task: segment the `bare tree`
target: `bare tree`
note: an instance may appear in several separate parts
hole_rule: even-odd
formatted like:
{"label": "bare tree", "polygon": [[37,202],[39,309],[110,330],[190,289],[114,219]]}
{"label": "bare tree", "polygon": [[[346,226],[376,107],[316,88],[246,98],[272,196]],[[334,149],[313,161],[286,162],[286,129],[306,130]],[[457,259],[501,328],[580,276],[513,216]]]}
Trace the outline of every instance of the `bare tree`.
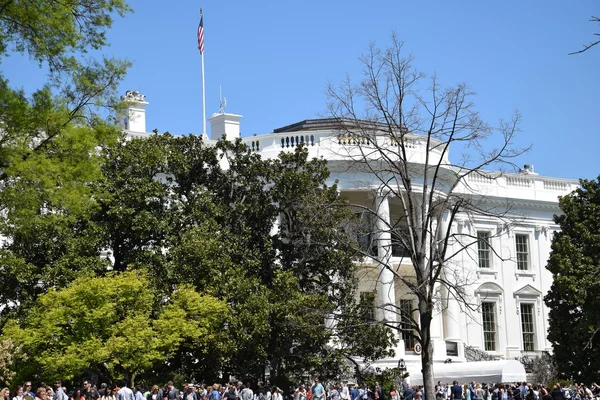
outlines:
{"label": "bare tree", "polygon": [[[463,287],[472,281],[458,260],[457,255],[467,253],[481,241],[491,246],[490,238],[479,238],[469,231],[456,229],[457,220],[464,221],[474,217],[512,222],[510,208],[507,204],[490,203],[475,183],[479,180],[495,180],[502,172],[485,172],[489,170],[501,171],[516,168],[512,160],[528,149],[516,149],[513,144],[520,118],[518,113],[495,128],[482,120],[473,103],[474,93],[464,84],[442,88],[436,76],[428,78],[412,66],[413,57],[403,55],[402,42],[393,33],[390,46],[384,49],[372,44],[360,58],[363,68],[362,80],[355,84],[349,76],[339,85],[328,84],[328,110],[336,120],[347,171],[375,181],[377,194],[374,209],[363,205],[355,205],[373,216],[375,229],[373,237],[377,252],[364,247],[365,254],[374,258],[379,266],[379,289],[392,290],[388,283],[395,280],[401,282],[417,300],[417,310],[400,309],[395,301],[381,304],[384,322],[398,331],[413,336],[422,347],[421,358],[425,391],[428,398],[434,399],[433,350],[431,326],[435,314],[450,301],[457,301],[467,309],[474,307]],[[412,273],[402,270],[399,263],[391,263],[393,251],[411,260]],[[400,214],[390,219],[388,199],[394,203]],[[450,147],[460,156],[457,161],[450,161],[449,153]]]}
{"label": "bare tree", "polygon": [[[578,54],[582,53],[599,44],[600,43],[600,39],[598,39],[588,44],[582,44],[582,49],[569,53],[569,55]],[[592,16],[589,22],[594,22],[600,25],[600,17]],[[597,37],[600,37],[600,33],[594,33],[593,35]]]}

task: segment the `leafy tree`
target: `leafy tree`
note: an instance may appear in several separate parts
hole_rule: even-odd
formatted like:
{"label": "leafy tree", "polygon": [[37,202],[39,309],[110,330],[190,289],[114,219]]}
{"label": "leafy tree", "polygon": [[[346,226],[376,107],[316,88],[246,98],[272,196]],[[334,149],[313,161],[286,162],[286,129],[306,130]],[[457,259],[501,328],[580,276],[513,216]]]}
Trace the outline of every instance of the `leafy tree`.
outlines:
{"label": "leafy tree", "polygon": [[[212,148],[195,136],[175,138],[168,135],[158,135],[145,140],[132,140],[109,150],[109,161],[104,168],[107,179],[102,182],[97,198],[102,207],[95,217],[96,222],[106,230],[108,243],[115,253],[114,269],[125,270],[147,266],[159,290],[167,291],[181,282],[190,282],[198,291],[226,300],[232,317],[225,330],[230,341],[217,355],[213,349],[186,346],[169,366],[183,377],[198,375],[217,378],[220,373],[255,378],[263,377],[268,367],[272,379],[318,371],[324,374],[337,375],[346,355],[376,357],[385,354],[392,338],[388,329],[377,326],[364,328],[364,335],[356,335],[349,324],[339,323],[337,330],[324,326],[325,317],[335,314],[351,319],[359,309],[355,303],[355,250],[346,244],[350,240],[339,228],[351,214],[340,199],[336,188],[324,185],[329,173],[325,161],[309,160],[306,149],[282,155],[276,160],[263,160],[239,141],[234,143],[222,141]],[[347,344],[348,340],[360,340],[373,345]],[[212,357],[210,363],[197,362],[208,355]],[[271,230],[276,222],[280,228],[277,234]],[[336,341],[345,345],[330,346]]]}
{"label": "leafy tree", "polygon": [[63,287],[77,277],[104,270],[107,264],[99,258],[100,248],[96,228],[88,216],[97,205],[91,194],[91,183],[101,178],[100,166],[103,161],[97,149],[113,145],[121,133],[101,118],[106,108],[117,107],[115,91],[129,64],[123,60],[103,58],[95,59],[88,56],[88,52],[99,50],[106,45],[106,32],[116,15],[123,16],[131,10],[124,0],[69,0],[57,2],[50,0],[17,0],[0,3],[0,59],[14,52],[26,54],[49,72],[48,84],[29,95],[10,84],[5,76],[0,76],[0,119],[3,125],[0,140],[0,206],[3,211],[0,217],[0,234],[7,238],[0,251],[0,262],[5,272],[0,279],[5,288],[0,295],[2,315],[19,308],[26,309],[37,295],[52,287]]}
{"label": "leafy tree", "polygon": [[553,275],[553,284],[545,299],[546,305],[550,308],[548,338],[553,346],[553,353],[559,373],[564,377],[581,382],[589,382],[595,380],[600,370],[600,361],[597,356],[597,349],[600,344],[600,300],[598,296],[600,269],[600,177],[596,180],[580,180],[581,187],[570,194],[563,197],[558,202],[564,214],[554,216],[554,220],[560,227],[560,231],[553,233],[552,250],[547,267]]}
{"label": "leafy tree", "polygon": [[202,296],[189,286],[181,285],[167,299],[157,298],[148,278],[142,273],[130,271],[97,278],[78,278],[67,288],[40,295],[30,313],[21,322],[13,321],[5,328],[5,336],[21,347],[21,353],[29,354],[31,358],[16,365],[21,378],[36,375],[45,380],[60,379],[69,380],[80,376],[87,371],[100,371],[110,381],[127,376],[132,384],[137,376],[161,363],[167,363],[181,344],[187,341],[202,344],[212,341],[226,320],[227,308],[225,304],[210,296]]}

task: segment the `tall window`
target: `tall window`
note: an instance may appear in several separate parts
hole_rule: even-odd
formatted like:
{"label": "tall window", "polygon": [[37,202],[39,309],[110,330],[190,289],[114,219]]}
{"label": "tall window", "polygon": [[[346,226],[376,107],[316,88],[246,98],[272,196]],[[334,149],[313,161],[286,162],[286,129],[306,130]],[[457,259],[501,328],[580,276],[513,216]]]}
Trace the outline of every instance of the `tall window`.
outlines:
{"label": "tall window", "polygon": [[487,231],[477,231],[478,245],[478,259],[480,268],[491,268],[491,248],[490,243],[491,233]]}
{"label": "tall window", "polygon": [[484,347],[485,351],[496,351],[497,324],[496,323],[496,302],[484,302],[481,304],[482,310],[482,316],[484,339]]}
{"label": "tall window", "polygon": [[404,341],[405,346],[405,350],[409,351],[413,351],[415,347],[416,340],[412,333],[413,333],[413,325],[411,321],[411,317],[413,316],[413,301],[409,300],[400,300],[401,324],[401,330],[402,338]]}
{"label": "tall window", "polygon": [[516,246],[517,266],[518,270],[529,270],[529,235],[525,234],[516,234],[515,239],[516,237]]}
{"label": "tall window", "polygon": [[522,327],[523,347],[523,351],[534,351],[535,347],[535,336],[534,313],[534,304],[525,304],[520,304],[521,323]]}
{"label": "tall window", "polygon": [[371,292],[360,292],[360,306],[362,310],[362,316],[365,320],[370,321],[375,321],[375,293]]}
{"label": "tall window", "polygon": [[373,232],[374,224],[374,219],[373,215],[367,212],[357,213],[359,220],[356,233],[358,245],[361,250],[371,256],[377,256],[378,251],[377,248],[377,243],[374,236]]}

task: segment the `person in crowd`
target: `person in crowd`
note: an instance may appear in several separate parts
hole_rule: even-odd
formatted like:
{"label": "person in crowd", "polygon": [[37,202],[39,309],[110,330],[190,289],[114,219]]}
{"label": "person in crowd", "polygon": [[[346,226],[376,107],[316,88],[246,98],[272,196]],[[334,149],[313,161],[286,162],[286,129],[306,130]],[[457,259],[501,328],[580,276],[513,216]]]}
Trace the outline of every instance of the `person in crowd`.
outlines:
{"label": "person in crowd", "polygon": [[133,390],[135,400],[144,400],[143,392],[141,386],[137,385],[139,386],[135,386]]}
{"label": "person in crowd", "polygon": [[73,392],[70,397],[70,400],[83,400],[83,395],[82,397],[81,390],[79,389],[74,389]]}
{"label": "person in crowd", "polygon": [[307,400],[307,392],[304,384],[300,384],[298,390],[298,400]]}
{"label": "person in crowd", "polygon": [[51,387],[47,386],[45,387],[46,393],[46,400],[50,400],[53,399],[54,395],[54,392]]}
{"label": "person in crowd", "polygon": [[194,392],[194,386],[192,385],[186,385],[185,390],[185,391],[183,394],[183,400],[198,400],[197,393],[198,392]]}
{"label": "person in crowd", "polygon": [[219,400],[220,398],[219,389],[220,385],[218,383],[214,383],[209,389],[211,389],[208,398],[208,400]]}
{"label": "person in crowd", "polygon": [[450,389],[450,400],[462,400],[462,388],[455,379]]}
{"label": "person in crowd", "polygon": [[330,386],[330,390],[328,394],[328,400],[340,400],[340,394],[338,390],[338,388],[336,384],[334,384]]}
{"label": "person in crowd", "polygon": [[[415,391],[409,386],[408,385],[404,391],[404,400],[414,400],[415,396]],[[458,400],[463,400],[461,399],[460,399]]]}
{"label": "person in crowd", "polygon": [[469,395],[469,400],[480,400],[477,398],[476,389],[476,385],[475,381],[472,381],[468,387]]}
{"label": "person in crowd", "polygon": [[253,392],[250,388],[250,384],[248,382],[248,385],[246,385],[242,384],[240,393],[239,394],[239,400],[253,400]]}
{"label": "person in crowd", "polygon": [[8,387],[4,387],[0,392],[0,400],[10,400],[10,391]]}
{"label": "person in crowd", "polygon": [[46,388],[44,387],[39,387],[36,392],[35,396],[35,400],[46,400]]}
{"label": "person in crowd", "polygon": [[84,398],[86,400],[98,400],[100,397],[99,393],[87,379],[83,383],[83,388],[81,392],[81,394]]}
{"label": "person in crowd", "polygon": [[26,381],[23,386],[24,390],[24,396],[25,398],[30,397],[28,398],[34,399],[36,395],[32,390],[32,386],[31,381]]}
{"label": "person in crowd", "polygon": [[312,399],[315,400],[325,400],[325,390],[323,386],[319,381],[319,377],[315,377],[314,379],[314,383],[312,386]]}
{"label": "person in crowd", "polygon": [[159,386],[157,385],[153,385],[150,391],[146,397],[146,400],[159,400],[158,395],[159,390]]}
{"label": "person in crowd", "polygon": [[484,391],[481,384],[479,383],[477,383],[475,387],[475,395],[476,399],[481,400],[485,400]]}
{"label": "person in crowd", "polygon": [[108,394],[110,394],[110,389],[108,389],[108,387],[107,383],[102,383],[99,390],[98,389],[98,393],[101,399]]}
{"label": "person in crowd", "polygon": [[554,385],[551,395],[552,400],[566,400],[560,385],[559,384],[555,384],[557,385]]}
{"label": "person in crowd", "polygon": [[350,385],[349,383],[348,387],[349,387],[350,400],[358,400],[358,395],[359,397],[358,390],[356,389],[356,385],[352,384]]}
{"label": "person in crowd", "polygon": [[56,380],[55,383],[55,390],[53,395],[52,400],[68,400],[68,397],[63,388],[61,380]]}
{"label": "person in crowd", "polygon": [[438,384],[437,384],[434,389],[435,389],[435,396],[436,400],[444,400],[444,390],[442,385]]}
{"label": "person in crowd", "polygon": [[234,385],[230,385],[224,397],[225,400],[237,400],[237,396],[235,392],[236,392],[236,388]]}
{"label": "person in crowd", "polygon": [[128,381],[125,380],[121,381],[120,388],[117,393],[117,400],[135,400],[135,398],[133,392],[130,388],[127,387],[127,382]]}
{"label": "person in crowd", "polygon": [[13,398],[13,400],[23,400],[23,387],[21,386],[17,386],[15,393],[15,395]]}
{"label": "person in crowd", "polygon": [[111,391],[111,389],[107,387],[104,392],[105,394],[101,396],[101,400],[116,400],[116,396],[118,391],[117,388],[113,388]]}
{"label": "person in crowd", "polygon": [[274,400],[282,400],[283,398],[282,394],[283,392],[282,390],[277,387],[273,386],[271,390],[271,399]]}
{"label": "person in crowd", "polygon": [[342,382],[338,385],[339,387],[338,392],[339,390],[341,400],[351,400],[350,397],[350,395],[348,387]]}

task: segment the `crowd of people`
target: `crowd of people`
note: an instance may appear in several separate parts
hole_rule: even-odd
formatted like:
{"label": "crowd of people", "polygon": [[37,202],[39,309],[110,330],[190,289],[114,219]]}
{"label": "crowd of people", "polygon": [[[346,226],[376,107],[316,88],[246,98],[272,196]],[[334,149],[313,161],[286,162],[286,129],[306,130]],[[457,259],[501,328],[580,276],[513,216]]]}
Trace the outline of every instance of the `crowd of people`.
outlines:
{"label": "crowd of people", "polygon": [[[162,387],[155,385],[150,388],[142,386],[128,388],[126,380],[114,388],[104,383],[98,388],[94,382],[85,379],[81,387],[67,391],[60,380],[56,381],[54,387],[42,384],[34,391],[31,382],[26,382],[21,386],[17,386],[12,396],[8,388],[0,390],[0,400],[421,400],[425,398],[424,388],[420,386],[411,386],[404,382],[401,386],[392,386],[386,391],[377,383],[370,387],[366,384],[359,385],[339,383],[325,385],[315,378],[311,385],[300,384],[289,388],[286,392],[278,387],[265,386],[261,381],[254,385],[239,382],[226,385],[184,384],[181,391],[170,381]],[[549,389],[544,384],[534,385],[523,382],[519,384],[489,384],[473,382],[461,385],[455,380],[451,385],[440,382],[435,386],[435,400],[600,400],[600,386],[594,383],[590,387],[576,383],[569,387],[562,387],[558,384]]]}

